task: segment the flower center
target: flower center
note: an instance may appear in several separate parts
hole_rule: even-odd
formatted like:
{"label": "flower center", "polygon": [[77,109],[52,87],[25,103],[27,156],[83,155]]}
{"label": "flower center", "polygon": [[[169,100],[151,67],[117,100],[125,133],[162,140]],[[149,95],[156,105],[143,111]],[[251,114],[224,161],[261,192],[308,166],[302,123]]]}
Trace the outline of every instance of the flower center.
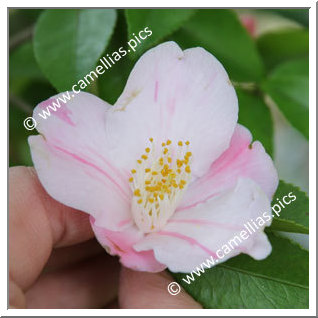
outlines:
{"label": "flower center", "polygon": [[132,175],[129,180],[133,191],[132,210],[135,222],[139,229],[145,233],[159,231],[173,214],[184,193],[191,178],[191,162],[192,154],[189,150],[189,141],[184,142],[180,141],[175,145],[169,140],[162,142],[160,149],[156,149],[153,138],[149,139],[151,146],[146,148],[145,152],[137,162],[136,168],[131,170]]}

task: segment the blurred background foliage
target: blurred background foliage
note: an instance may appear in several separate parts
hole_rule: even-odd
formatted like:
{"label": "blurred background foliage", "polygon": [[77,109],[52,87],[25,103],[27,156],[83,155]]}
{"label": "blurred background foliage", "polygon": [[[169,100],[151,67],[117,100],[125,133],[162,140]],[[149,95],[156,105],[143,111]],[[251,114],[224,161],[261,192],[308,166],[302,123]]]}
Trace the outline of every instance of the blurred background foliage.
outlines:
{"label": "blurred background foliage", "polygon": [[[139,45],[137,51],[122,58],[86,89],[112,104],[116,101],[123,89],[129,74],[139,56],[151,47],[168,40],[176,41],[182,48],[201,46],[217,57],[225,67],[236,90],[239,101],[239,122],[250,129],[255,140],[260,140],[275,162],[280,178],[288,183],[281,181],[274,200],[291,191],[297,195],[296,204],[285,209],[279,220],[275,219],[268,234],[274,250],[266,260],[257,262],[245,255],[241,255],[210,270],[192,285],[183,287],[206,308],[308,308],[308,252],[287,239],[277,235],[276,231],[293,233],[293,238],[308,233],[308,198],[302,190],[308,191],[309,52],[308,9],[160,9],[51,9],[45,10],[23,9],[9,9],[9,165],[32,165],[27,137],[34,132],[24,129],[23,120],[32,114],[33,108],[40,102],[59,92],[68,89],[96,66],[100,56],[112,53],[122,47],[126,48],[129,39],[146,27],[152,30],[152,35]],[[181,283],[182,274],[174,274],[177,281]],[[302,245],[308,248],[308,237]]]}

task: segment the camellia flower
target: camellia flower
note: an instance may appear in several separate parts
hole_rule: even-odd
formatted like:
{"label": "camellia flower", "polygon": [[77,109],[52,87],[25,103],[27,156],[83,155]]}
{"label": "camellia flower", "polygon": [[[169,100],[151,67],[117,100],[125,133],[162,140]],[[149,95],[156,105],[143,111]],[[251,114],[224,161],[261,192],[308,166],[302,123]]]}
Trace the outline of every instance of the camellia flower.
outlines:
{"label": "camellia flower", "polygon": [[[277,174],[271,159],[258,141],[251,144],[252,136],[246,128],[237,124],[238,108],[237,96],[225,70],[217,59],[202,48],[193,48],[182,51],[175,42],[166,42],[148,51],[138,61],[132,71],[122,94],[113,107],[89,93],[81,93],[44,120],[39,121],[37,128],[41,135],[29,137],[33,161],[41,183],[52,197],[66,205],[90,214],[92,227],[99,242],[110,254],[119,256],[123,265],[136,270],[156,272],[167,268],[176,272],[189,272],[215,253],[224,244],[244,230],[244,223],[262,216],[266,210],[271,217],[270,201],[278,184]],[[243,252],[257,259],[264,259],[271,251],[271,246],[263,230],[271,223],[271,218],[259,226],[259,230],[237,246],[219,261],[225,260]],[[35,115],[56,99],[58,95],[36,106]]]}

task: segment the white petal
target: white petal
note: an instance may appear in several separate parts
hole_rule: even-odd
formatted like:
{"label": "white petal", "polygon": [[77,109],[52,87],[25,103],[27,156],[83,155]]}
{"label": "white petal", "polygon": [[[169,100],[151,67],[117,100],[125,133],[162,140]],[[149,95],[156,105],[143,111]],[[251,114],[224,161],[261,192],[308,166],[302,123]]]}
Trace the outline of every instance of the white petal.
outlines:
{"label": "white petal", "polygon": [[[81,93],[72,100],[63,105],[56,112],[52,111],[50,117],[39,120],[37,128],[42,135],[28,137],[33,161],[41,183],[51,196],[64,204],[88,213],[94,216],[97,225],[113,230],[120,228],[121,222],[131,217],[130,210],[131,191],[128,182],[128,173],[123,169],[117,169],[115,163],[112,159],[106,139],[106,124],[109,105],[93,95],[85,93]],[[40,118],[37,114],[53,103],[61,94],[39,104],[34,111],[34,117]]]}
{"label": "white petal", "polygon": [[[215,260],[219,258],[218,263],[222,262],[238,254],[243,252],[259,259],[266,257],[269,253],[271,249],[266,237],[262,232],[265,226],[269,226],[271,222],[271,212],[270,203],[265,193],[261,190],[257,184],[248,179],[239,179],[236,187],[194,208],[176,213],[171,220],[162,231],[147,236],[134,246],[137,251],[153,250],[156,258],[159,262],[166,265],[171,271],[178,272],[191,272],[203,262],[213,256]],[[264,224],[257,228],[252,225],[255,231],[251,230],[252,233],[244,240],[240,234],[243,230],[248,233],[245,225],[254,221],[259,217],[263,218]],[[227,245],[231,247],[227,253],[223,252],[224,257],[218,257],[218,252]],[[265,211],[269,217],[262,216]],[[235,238],[239,235],[239,239]]]}
{"label": "white petal", "polygon": [[141,57],[130,74],[127,84],[122,94],[116,103],[108,130],[108,136],[114,147],[119,144],[124,145],[118,151],[118,162],[124,165],[133,167],[135,159],[143,153],[149,137],[153,137],[158,144],[168,139],[174,142],[190,140],[190,149],[193,153],[192,171],[194,176],[198,176],[207,170],[212,161],[216,159],[228,146],[236,124],[238,108],[236,94],[223,67],[215,57],[202,48],[194,48],[182,51],[175,42],[166,42],[150,50]]}

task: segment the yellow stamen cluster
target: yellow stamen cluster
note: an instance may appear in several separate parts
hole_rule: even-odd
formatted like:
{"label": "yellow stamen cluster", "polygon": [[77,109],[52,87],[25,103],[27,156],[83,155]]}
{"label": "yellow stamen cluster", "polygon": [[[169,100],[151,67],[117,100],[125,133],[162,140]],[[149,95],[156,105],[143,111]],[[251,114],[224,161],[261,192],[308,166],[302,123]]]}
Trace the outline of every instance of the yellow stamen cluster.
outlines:
{"label": "yellow stamen cluster", "polygon": [[[186,151],[182,157],[173,161],[169,147],[173,143],[169,140],[161,144],[161,155],[157,161],[150,163],[152,165],[145,168],[144,169],[145,174],[143,190],[145,190],[147,194],[145,200],[151,203],[159,200],[163,200],[166,194],[169,197],[173,189],[183,189],[188,182],[180,177],[185,173],[190,175],[191,171],[189,163],[192,155],[191,151]],[[136,161],[140,165],[144,161],[148,161],[148,156],[144,154]],[[141,197],[140,189],[138,188],[134,190],[134,196]],[[178,146],[182,148],[184,145],[182,141],[178,141]],[[149,154],[151,150],[148,146],[145,151],[145,153]],[[134,183],[134,177],[130,177],[129,181]],[[145,203],[141,198],[138,201],[139,204]],[[135,175],[136,170],[132,168],[131,173]],[[185,144],[188,146],[189,144],[188,140]],[[150,142],[154,139],[150,138]]]}
{"label": "yellow stamen cluster", "polygon": [[[150,138],[151,147],[145,148],[145,153],[137,160],[136,169],[132,169],[129,181],[132,185],[133,194],[135,198],[134,202],[139,205],[137,218],[141,220],[140,222],[146,222],[149,229],[153,231],[161,214],[165,214],[164,219],[169,213],[173,213],[181,197],[191,178],[191,164],[192,154],[189,150],[190,141],[179,141],[174,144],[169,139],[161,143],[155,143],[160,149],[156,149],[154,139]],[[147,221],[143,220],[148,217]]]}

